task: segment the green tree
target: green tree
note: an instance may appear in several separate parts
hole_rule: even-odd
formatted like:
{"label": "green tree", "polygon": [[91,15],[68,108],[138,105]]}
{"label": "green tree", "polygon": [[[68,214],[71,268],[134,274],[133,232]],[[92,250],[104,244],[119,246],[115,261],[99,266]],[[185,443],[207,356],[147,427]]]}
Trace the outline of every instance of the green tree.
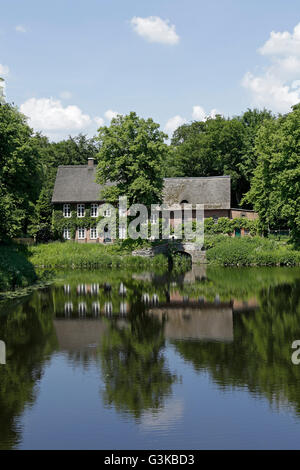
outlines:
{"label": "green tree", "polygon": [[238,168],[245,181],[245,192],[249,191],[252,177],[257,166],[258,155],[255,149],[255,140],[259,130],[265,120],[275,119],[271,112],[265,109],[264,110],[252,109],[254,110],[249,109],[237,119],[243,124],[244,129],[243,146],[242,154],[240,163],[238,164]]}
{"label": "green tree", "polygon": [[126,195],[130,204],[135,203],[142,203],[148,206],[161,200],[161,196],[163,185],[163,163],[169,151],[164,141],[167,136],[159,130],[159,126],[151,119],[146,120],[138,117],[136,113],[132,112],[125,117],[120,115],[113,119],[109,127],[100,127],[99,134],[100,150],[98,154],[98,162],[97,179],[98,183],[103,184],[110,181],[116,183],[104,189],[101,196],[110,202],[115,203],[120,195]]}
{"label": "green tree", "polygon": [[266,110],[260,111],[256,109],[252,110],[248,109],[242,116],[226,119],[220,115],[201,123],[197,121],[180,126],[174,133],[171,143],[171,151],[166,166],[166,176],[172,176],[203,177],[221,175],[230,175],[232,183],[232,204],[239,206],[243,195],[249,191],[252,177],[257,164],[257,156],[254,149],[254,142],[259,128],[265,120],[273,118],[272,113]]}
{"label": "green tree", "polygon": [[236,118],[230,119],[226,119],[219,115],[214,119],[209,119],[204,122],[194,122],[190,124],[185,124],[175,131],[171,144],[174,150],[173,157],[173,165],[168,166],[176,169],[171,171],[177,176],[196,177],[202,177],[222,175],[230,175],[232,183],[232,198],[235,205],[239,203],[243,193],[244,187],[243,175],[239,172],[238,165],[241,159],[244,135],[244,128],[242,123]]}
{"label": "green tree", "polygon": [[26,231],[29,217],[33,210],[33,205],[38,197],[41,186],[41,167],[39,159],[39,153],[33,137],[32,130],[27,124],[25,116],[20,113],[14,106],[5,103],[0,105],[0,212],[1,216],[0,221],[0,240],[8,237],[12,237]]}
{"label": "green tree", "polygon": [[300,127],[300,105],[295,105],[291,113],[280,117],[276,120],[267,120],[260,129],[256,141],[256,149],[258,156],[258,164],[255,170],[250,190],[246,196],[245,200],[252,203],[255,209],[259,214],[262,226],[266,229],[273,226],[286,225],[291,229],[294,240],[299,242],[300,238]]}

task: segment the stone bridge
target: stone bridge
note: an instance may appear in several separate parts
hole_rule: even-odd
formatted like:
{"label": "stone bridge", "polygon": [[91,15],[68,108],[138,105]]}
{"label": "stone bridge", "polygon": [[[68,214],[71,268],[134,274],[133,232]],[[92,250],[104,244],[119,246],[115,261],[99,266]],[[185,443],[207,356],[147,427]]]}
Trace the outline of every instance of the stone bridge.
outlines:
{"label": "stone bridge", "polygon": [[152,257],[159,254],[163,254],[167,255],[174,254],[181,254],[185,256],[190,256],[192,260],[192,263],[206,264],[206,253],[197,244],[190,242],[186,242],[175,240],[171,240],[173,241],[168,241],[164,244],[159,245],[149,248],[139,249],[132,252],[132,255],[135,256]]}

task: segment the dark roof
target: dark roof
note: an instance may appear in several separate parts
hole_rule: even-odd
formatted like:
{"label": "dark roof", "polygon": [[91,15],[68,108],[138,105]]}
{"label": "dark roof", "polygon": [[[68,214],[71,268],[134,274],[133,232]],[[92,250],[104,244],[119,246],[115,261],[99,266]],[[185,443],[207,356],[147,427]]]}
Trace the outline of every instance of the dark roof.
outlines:
{"label": "dark roof", "polygon": [[[204,204],[206,209],[230,209],[230,176],[216,176],[218,177],[172,178],[164,178],[163,202],[166,204],[177,204],[186,201],[191,204]],[[74,165],[69,166],[61,166],[58,168],[52,200],[53,203],[88,202],[96,202],[101,200],[100,195],[101,191],[105,186],[115,184],[110,182],[105,185],[100,185],[95,182],[96,176],[96,166],[92,167],[87,165],[78,166]]]}
{"label": "dark roof", "polygon": [[69,166],[59,166],[56,177],[52,200],[53,203],[72,202],[88,202],[99,201],[101,189],[104,187],[95,182],[96,176],[96,167],[91,167],[87,165],[71,165]]}
{"label": "dark roof", "polygon": [[186,201],[191,204],[204,204],[205,209],[230,209],[231,197],[231,183],[230,176],[215,176],[211,177],[195,177],[187,178],[183,177],[171,178],[166,178],[164,184],[163,199],[166,204],[176,204]]}

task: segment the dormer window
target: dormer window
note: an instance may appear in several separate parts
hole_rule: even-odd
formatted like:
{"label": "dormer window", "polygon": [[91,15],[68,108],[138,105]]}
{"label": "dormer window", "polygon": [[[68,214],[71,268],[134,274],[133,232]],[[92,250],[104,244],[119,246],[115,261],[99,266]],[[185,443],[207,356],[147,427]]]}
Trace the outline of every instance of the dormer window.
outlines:
{"label": "dormer window", "polygon": [[83,204],[77,204],[77,217],[84,217],[85,215],[85,205]]}
{"label": "dormer window", "polygon": [[63,207],[63,216],[67,218],[70,218],[71,216],[71,211],[70,204],[64,204]]}
{"label": "dormer window", "polygon": [[98,204],[91,204],[91,217],[97,217],[98,215]]}

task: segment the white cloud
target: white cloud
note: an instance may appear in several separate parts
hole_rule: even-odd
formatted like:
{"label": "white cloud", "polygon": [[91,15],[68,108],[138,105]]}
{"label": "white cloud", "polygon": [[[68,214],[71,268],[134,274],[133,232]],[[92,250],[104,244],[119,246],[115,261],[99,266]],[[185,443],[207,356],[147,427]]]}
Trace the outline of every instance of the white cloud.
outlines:
{"label": "white cloud", "polygon": [[62,99],[66,99],[67,100],[71,99],[72,95],[71,92],[70,92],[66,90],[67,91],[62,91],[59,95]]}
{"label": "white cloud", "polygon": [[104,114],[105,118],[109,121],[110,121],[114,118],[118,116],[121,113],[111,110],[107,110]]}
{"label": "white cloud", "polygon": [[187,120],[179,115],[176,115],[168,120],[165,126],[164,131],[171,137],[174,131],[180,126],[186,123],[187,121]]}
{"label": "white cloud", "polygon": [[262,55],[279,56],[289,56],[291,55],[300,57],[300,23],[294,27],[293,33],[289,33],[288,31],[282,32],[277,32],[271,31],[270,37],[267,41],[259,50]]}
{"label": "white cloud", "polygon": [[151,16],[146,18],[136,17],[131,18],[131,24],[135,32],[142,37],[148,41],[151,42],[173,45],[177,44],[179,41],[179,37],[175,30],[175,26],[170,24],[169,20],[163,20],[159,17]]}
{"label": "white cloud", "polygon": [[5,65],[0,64],[0,77],[5,78],[3,77],[8,76],[9,72],[9,67]]}
{"label": "white cloud", "polygon": [[26,33],[27,31],[27,29],[22,25],[17,25],[15,28],[16,31],[20,33]]}
{"label": "white cloud", "polygon": [[100,117],[95,117],[94,120],[96,123],[98,127],[102,127],[104,124],[104,119]]}
{"label": "white cloud", "polygon": [[200,106],[194,106],[192,115],[193,119],[200,121],[204,121],[206,117],[206,114],[204,108]]}
{"label": "white cloud", "polygon": [[217,109],[213,109],[207,114],[202,106],[195,106],[193,107],[192,118],[195,120],[200,121],[204,121],[208,119],[209,118],[213,118],[213,119],[217,116],[215,115],[221,114]]}
{"label": "white cloud", "polygon": [[35,130],[44,131],[48,136],[62,131],[79,131],[88,127],[92,122],[90,117],[82,112],[79,107],[75,105],[71,105],[64,107],[60,101],[52,98],[42,98],[38,99],[34,98],[30,98],[20,106],[20,111],[29,118],[29,123]]}
{"label": "white cloud", "polygon": [[245,88],[249,90],[252,96],[253,105],[270,108],[274,111],[284,113],[289,111],[291,107],[300,101],[300,90],[298,85],[295,86],[299,80],[300,76],[300,23],[294,28],[293,33],[286,32],[271,32],[270,37],[266,42],[259,50],[260,54],[270,58],[270,63],[259,75],[255,75],[248,71],[244,77],[242,83]]}

